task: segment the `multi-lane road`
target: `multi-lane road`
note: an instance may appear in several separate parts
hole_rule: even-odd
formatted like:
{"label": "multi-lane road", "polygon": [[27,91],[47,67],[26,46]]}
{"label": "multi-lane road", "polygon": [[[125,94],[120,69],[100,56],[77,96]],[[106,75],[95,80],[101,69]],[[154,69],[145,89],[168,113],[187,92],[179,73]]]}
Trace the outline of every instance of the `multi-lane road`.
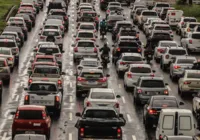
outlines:
{"label": "multi-lane road", "polygon": [[[73,63],[73,49],[71,45],[74,41],[73,36],[76,32],[76,17],[77,13],[76,8],[76,1],[71,0],[68,11],[70,18],[69,30],[66,34],[64,38],[64,46],[65,52],[63,55],[63,71],[66,72],[64,84],[64,97],[63,101],[61,117],[57,120],[53,122],[51,130],[51,140],[77,140],[77,131],[74,126],[77,120],[75,113],[83,110],[83,99],[76,99],[75,94],[75,76],[73,76],[74,71],[75,67]],[[18,68],[15,68],[13,72],[11,77],[11,81],[9,86],[4,86],[3,93],[3,99],[0,110],[0,140],[11,140],[11,128],[13,117],[10,113],[15,110],[18,106],[23,104],[24,86],[26,86],[28,81],[27,70],[32,53],[32,49],[34,45],[38,42],[38,36],[39,30],[42,25],[46,15],[46,6],[44,10],[37,16],[36,25],[35,27],[29,35],[29,39],[21,50],[20,55],[19,64]],[[142,119],[143,115],[143,107],[136,108],[133,104],[133,100],[131,92],[125,92],[123,85],[123,79],[119,79],[116,73],[114,65],[109,64],[108,68],[106,72],[110,74],[109,81],[109,88],[113,88],[117,94],[121,95],[120,104],[121,111],[124,115],[127,122],[126,126],[123,129],[123,140],[155,140],[155,130],[145,130]],[[165,80],[169,85],[170,95],[176,96],[178,100],[182,101],[186,104],[181,108],[192,109],[192,104],[191,99],[183,99],[178,95],[177,88],[177,84],[171,81],[168,73],[161,70],[159,65],[152,61],[152,66],[155,71],[156,69],[156,75],[163,76]],[[101,15],[101,19],[105,17],[105,12],[99,10],[99,1],[97,1],[95,5],[96,11]],[[124,7],[125,18],[130,21],[130,7]],[[111,48],[113,43],[111,37],[111,33],[107,33],[106,40]],[[144,34],[140,30],[140,37],[141,41],[145,44],[146,42],[146,38]],[[180,37],[175,34],[174,40],[180,43]],[[101,47],[104,41],[98,39],[99,46]],[[138,4],[143,2],[138,0]]]}

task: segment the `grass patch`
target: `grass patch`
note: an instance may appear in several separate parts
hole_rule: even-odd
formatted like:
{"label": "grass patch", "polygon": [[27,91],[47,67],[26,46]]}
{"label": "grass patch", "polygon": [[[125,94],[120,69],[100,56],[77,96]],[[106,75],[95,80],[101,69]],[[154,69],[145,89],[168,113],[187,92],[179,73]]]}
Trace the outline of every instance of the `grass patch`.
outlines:
{"label": "grass patch", "polygon": [[200,5],[191,5],[193,6],[185,5],[174,5],[175,9],[179,10],[183,10],[184,14],[184,16],[196,17],[200,23]]}
{"label": "grass patch", "polygon": [[9,12],[7,11],[11,9],[10,8],[14,5],[18,6],[20,2],[20,0],[0,0],[0,31],[2,31],[6,25],[5,18],[6,18],[6,14]]}

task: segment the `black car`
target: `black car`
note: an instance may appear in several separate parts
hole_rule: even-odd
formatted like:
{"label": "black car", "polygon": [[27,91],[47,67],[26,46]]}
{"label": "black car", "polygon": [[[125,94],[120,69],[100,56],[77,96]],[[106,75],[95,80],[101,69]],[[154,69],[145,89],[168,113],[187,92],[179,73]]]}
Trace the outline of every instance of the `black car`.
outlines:
{"label": "black car", "polygon": [[176,98],[175,96],[170,96],[160,95],[162,96],[155,95],[157,96],[152,96],[144,107],[143,112],[143,122],[145,126],[145,128],[151,128],[154,126],[152,125],[157,125],[159,117],[160,111],[164,108],[179,108],[179,105],[183,105],[185,103],[181,102],[179,103]]}
{"label": "black car", "polygon": [[23,17],[24,19],[29,32],[30,32],[33,26],[32,23],[32,21],[29,15],[25,14],[17,14],[16,17]]}
{"label": "black car", "polygon": [[100,0],[100,9],[102,10],[106,10],[109,2],[115,2],[115,0]]}
{"label": "black car", "polygon": [[49,2],[48,9],[48,14],[50,10],[53,9],[63,9],[67,11],[68,9],[66,3],[62,0],[57,0]]}
{"label": "black car", "polygon": [[78,140],[91,139],[89,138],[102,139],[109,139],[122,140],[122,131],[121,127],[125,125],[126,124],[126,120],[124,119],[123,114],[118,114],[116,110],[114,108],[104,107],[88,107],[83,110],[82,114],[80,113],[76,113],[76,116],[80,117],[75,126],[78,130]]}

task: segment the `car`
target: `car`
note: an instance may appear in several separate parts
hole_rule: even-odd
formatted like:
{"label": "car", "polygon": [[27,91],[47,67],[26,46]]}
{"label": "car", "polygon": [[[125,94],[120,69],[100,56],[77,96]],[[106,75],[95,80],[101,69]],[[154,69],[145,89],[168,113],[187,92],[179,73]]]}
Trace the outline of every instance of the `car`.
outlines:
{"label": "car", "polygon": [[169,41],[165,40],[167,41],[159,41],[158,46],[156,46],[154,53],[154,59],[158,64],[160,61],[160,59],[162,55],[165,51],[166,47],[179,47],[178,43],[175,41]]}
{"label": "car", "polygon": [[74,54],[73,58],[74,62],[78,61],[78,60],[83,58],[84,57],[88,57],[88,56],[93,58],[97,58],[98,54],[98,47],[100,46],[96,45],[97,44],[93,41],[89,40],[79,40],[74,44],[71,45],[74,47],[73,55]]}
{"label": "car", "polygon": [[20,8],[29,8],[34,9],[35,13],[38,14],[40,9],[39,10],[39,6],[37,2],[35,0],[35,4],[34,2],[30,2],[29,0],[29,2],[21,1],[20,6]]}
{"label": "car", "polygon": [[80,23],[79,27],[77,27],[77,31],[85,30],[92,31],[95,33],[97,32],[96,28],[94,24],[95,23]]}
{"label": "car", "polygon": [[17,134],[16,136],[15,134],[14,140],[46,140],[46,136],[45,135],[37,134]]}
{"label": "car", "polygon": [[164,52],[161,56],[160,63],[160,68],[165,71],[166,70],[169,68],[172,61],[175,57],[180,56],[184,56],[188,55],[187,50],[185,48],[179,47],[166,47],[165,51]]}
{"label": "car", "polygon": [[118,21],[122,21],[126,19],[122,16],[124,15],[110,15],[109,17],[108,15],[107,22],[107,27],[108,31],[112,30],[115,25],[115,23]]}
{"label": "car", "polygon": [[58,19],[63,21],[64,23],[64,17],[61,15],[48,15],[45,19],[45,21],[49,19]]}
{"label": "car", "polygon": [[143,30],[145,35],[148,36],[150,31],[148,31],[152,29],[149,29],[153,27],[151,26],[155,23],[159,24],[163,23],[167,24],[165,22],[158,18],[147,18],[147,20],[143,25]]}
{"label": "car", "polygon": [[156,2],[155,5],[152,10],[155,10],[159,15],[161,12],[162,8],[167,7],[167,8],[171,6],[170,5],[168,2]]}
{"label": "car", "polygon": [[40,33],[39,34],[40,36],[39,41],[43,42],[41,41],[47,42],[45,41],[49,42],[53,42],[57,45],[58,45],[61,51],[63,51],[63,43],[62,32],[60,30],[54,29],[45,29]]}
{"label": "car", "polygon": [[131,36],[136,37],[139,41],[139,32],[135,29],[137,28],[132,27],[128,28],[130,27],[121,27],[119,30],[118,34],[116,36],[116,41],[118,41],[120,37],[127,37]]}
{"label": "car", "polygon": [[151,22],[155,20],[160,20],[160,18],[147,18],[147,21],[143,24],[143,28],[142,29],[145,34],[146,32],[145,33],[146,28],[148,28]]}
{"label": "car", "polygon": [[20,10],[16,13],[19,14],[25,14],[29,16],[32,22],[32,26],[35,27],[36,17],[33,11],[34,10],[28,9],[18,9]]}
{"label": "car", "polygon": [[126,124],[126,120],[124,119],[123,114],[119,114],[113,107],[88,107],[83,110],[82,114],[79,112],[77,112],[75,116],[80,117],[77,121],[75,125],[75,126],[78,130],[78,139],[81,140],[82,140],[86,138],[102,138],[106,139],[107,138],[117,140],[121,140],[122,138],[122,131],[121,127],[125,125]]}
{"label": "car", "polygon": [[[21,4],[18,10],[19,11],[27,11],[25,10],[31,11],[34,15],[36,17],[38,13],[37,14],[38,10],[35,8],[31,7],[32,5],[34,4],[28,3],[24,3],[22,6]],[[30,7],[29,7],[29,6],[30,6]]]}
{"label": "car", "polygon": [[95,23],[98,24],[99,23],[99,19],[100,15],[98,15],[96,11],[82,11],[80,15],[81,16],[76,18],[79,19],[77,18],[84,17],[91,17],[95,19]]}
{"label": "car", "polygon": [[12,49],[4,47],[0,47],[0,57],[6,58],[8,63],[9,68],[10,66],[11,73],[13,71],[15,64],[16,66],[15,61],[15,57],[12,52]]}
{"label": "car", "polygon": [[188,69],[192,69],[193,65],[193,63],[197,61],[197,59],[195,57],[191,56],[177,56],[179,57],[175,57],[172,62],[170,66],[170,77],[173,81],[177,78],[180,78],[183,74],[184,70]]}
{"label": "car", "polygon": [[128,64],[127,71],[125,71],[124,78],[124,86],[125,90],[133,89],[134,87],[134,83],[137,83],[139,78],[142,76],[145,77],[145,76],[149,77],[150,76],[154,76],[155,70],[153,70],[149,64],[130,64],[129,66]]}
{"label": "car", "polygon": [[147,6],[143,5],[134,4],[132,8],[131,6],[130,17],[133,19],[135,13],[137,8],[145,8]]}
{"label": "car", "polygon": [[182,34],[181,33],[181,38],[187,38],[189,33],[192,33],[193,32],[195,27],[200,25],[200,22],[186,22],[185,26],[183,27],[185,27]]}
{"label": "car", "polygon": [[29,32],[32,30],[33,25],[31,24],[33,24],[31,19],[29,15],[25,14],[16,14],[15,17],[22,17],[23,18],[25,22]]}
{"label": "car", "polygon": [[82,69],[81,72],[76,74],[77,78],[76,79],[76,97],[81,97],[83,93],[87,92],[92,88],[107,88],[108,86],[108,81],[107,77],[109,77],[109,75],[104,75],[103,70],[101,69]]}
{"label": "car", "polygon": [[[152,32],[153,30],[160,31],[168,31],[170,33],[172,40],[174,36],[173,33],[173,32],[171,28],[168,24],[153,24],[155,25],[151,27],[153,27]],[[151,32],[150,33],[151,35]]]}
{"label": "car", "polygon": [[199,139],[195,136],[165,136],[167,135],[163,136],[163,140],[197,140]]}
{"label": "car", "polygon": [[107,7],[106,14],[106,19],[107,17],[110,13],[112,11],[120,11],[120,12],[124,9],[120,6],[116,5],[109,5],[111,6]]}
{"label": "car", "polygon": [[109,2],[115,2],[115,0],[102,0],[104,1],[100,1],[100,9],[102,10],[106,10]]}
{"label": "car", "polygon": [[127,68],[129,64],[141,64],[145,63],[144,59],[145,60],[141,55],[142,54],[136,53],[122,53],[120,57],[118,59],[116,63],[116,70],[119,77],[123,76],[125,71],[127,71]]}
{"label": "car", "polygon": [[[11,113],[14,114],[15,114],[12,125],[12,140],[17,134],[26,133],[30,133],[41,134],[45,135],[49,140],[50,136],[51,120],[51,118],[48,112],[47,111],[45,106],[31,105],[20,105],[22,106],[18,106],[16,112]],[[31,124],[30,122],[31,119]]]}
{"label": "car", "polygon": [[34,58],[34,60],[30,60],[31,63],[40,62],[50,62],[57,63],[56,57],[52,55],[36,55]]}
{"label": "car", "polygon": [[103,69],[101,63],[98,59],[94,58],[84,58],[80,61],[79,65],[77,65],[76,69],[77,73],[81,73],[79,72],[83,69],[92,69],[90,68],[96,69],[94,68],[99,69]]}
{"label": "car", "polygon": [[[166,25],[167,23],[165,21],[159,20],[153,20],[150,24],[150,25],[146,27],[145,33],[146,37],[148,37],[152,34],[154,27],[154,26],[158,24],[162,26],[162,25]],[[154,31],[155,31],[155,30],[154,29]],[[159,31],[159,30],[158,29],[158,31]],[[171,36],[171,33],[170,34]]]}
{"label": "car", "polygon": [[200,71],[198,70],[185,70],[178,82],[178,93],[182,96],[180,97],[184,97],[186,95],[192,95],[190,94],[195,93],[199,92],[200,88],[199,81],[200,83]]}
{"label": "car", "polygon": [[165,20],[168,10],[175,10],[175,8],[173,7],[162,7],[161,11],[159,15],[159,17],[163,20]]}
{"label": "car", "polygon": [[160,112],[163,108],[180,108],[180,105],[184,105],[184,103],[182,102],[178,102],[177,98],[174,96],[165,96],[155,95],[157,96],[152,96],[144,107],[143,110],[143,122],[145,126],[146,129],[150,129],[151,128],[155,125],[157,125]]}
{"label": "car", "polygon": [[93,23],[96,28],[95,18],[88,16],[83,16],[81,17],[77,20],[78,24],[77,22],[77,29],[81,23]]}
{"label": "car", "polygon": [[182,18],[181,16],[181,20],[178,24],[176,29],[176,33],[179,35],[182,35],[183,37],[184,31],[186,27],[187,22],[197,22],[197,19],[194,17],[187,17],[183,16]]}
{"label": "car", "polygon": [[116,111],[120,112],[120,105],[118,99],[119,97],[120,99],[120,95],[116,95],[116,94],[113,89],[107,88],[91,88],[89,93],[88,95],[84,100],[84,107],[96,107],[100,106],[101,108],[101,106],[106,107],[113,107]]}
{"label": "car", "polygon": [[4,36],[14,36],[16,41],[19,48],[21,48],[23,43],[20,38],[17,32],[13,31],[14,32],[10,31],[4,31],[0,34]]}
{"label": "car", "polygon": [[147,76],[143,77],[139,77],[137,82],[132,84],[134,85],[133,95],[134,103],[136,105],[146,104],[147,102],[151,97],[151,96],[158,95],[169,95],[168,84],[164,82],[164,78],[163,77],[153,76]]}
{"label": "car", "polygon": [[94,31],[80,30],[82,31],[78,31],[76,35],[74,35],[74,37],[76,41],[81,40],[89,40],[96,41],[97,36],[95,35]]}
{"label": "car", "polygon": [[17,22],[22,23],[23,23],[25,27],[26,25],[25,21],[23,17],[10,17],[7,22],[7,25],[9,25],[9,24]]}
{"label": "car", "polygon": [[35,51],[39,49],[41,47],[39,46],[46,45],[55,45],[55,43],[53,42],[46,42],[40,41],[36,43],[38,44],[34,46],[33,51]]}
{"label": "car", "polygon": [[165,20],[172,28],[176,29],[177,26],[180,21],[182,16],[183,16],[183,11],[181,10],[170,10],[172,9],[168,10],[166,16]]}
{"label": "car", "polygon": [[49,112],[53,112],[55,116],[59,118],[60,117],[63,94],[62,91],[59,90],[58,85],[59,87],[58,83],[54,82],[51,82],[43,80],[44,81],[36,81],[32,82],[29,86],[25,88],[25,93],[26,91],[24,98],[24,105],[37,105],[46,106],[46,108],[48,111]]}
{"label": "car", "polygon": [[192,32],[194,33],[189,33],[187,38],[182,38],[181,41],[181,45],[186,48],[187,48],[187,49],[189,53],[194,52],[199,52],[200,50],[200,44],[199,46],[200,38],[200,32]]}
{"label": "car", "polygon": [[50,1],[48,7],[47,13],[50,13],[48,12],[52,9],[63,9],[67,11],[68,9],[67,5],[66,5],[65,1],[61,0],[58,0],[54,1]]}
{"label": "car", "polygon": [[[62,32],[62,36],[64,36],[65,30],[64,24],[62,20],[58,19],[48,19],[44,22],[43,27],[45,29],[56,29],[61,31]],[[54,27],[56,25],[60,28],[54,28]],[[44,27],[47,26],[47,28]]]}

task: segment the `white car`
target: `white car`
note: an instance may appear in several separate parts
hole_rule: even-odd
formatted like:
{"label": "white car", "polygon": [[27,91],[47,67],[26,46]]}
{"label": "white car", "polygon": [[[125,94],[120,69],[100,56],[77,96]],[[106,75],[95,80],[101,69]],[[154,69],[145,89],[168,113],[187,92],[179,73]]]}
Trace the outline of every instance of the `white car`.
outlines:
{"label": "white car", "polygon": [[192,95],[192,93],[196,93],[199,92],[200,88],[200,70],[185,70],[185,71],[182,78],[179,79],[178,84],[178,92],[182,97],[186,94]]}
{"label": "white car", "polygon": [[154,20],[151,22],[150,23],[146,28],[145,30],[145,34],[147,37],[151,35],[153,29],[155,24],[166,24],[166,22],[160,19],[161,20]]}
{"label": "white car", "polygon": [[6,35],[10,36],[8,35],[15,36],[16,41],[19,48],[22,47],[22,43],[20,38],[18,34],[19,33],[12,31],[14,32],[10,31],[5,31],[0,34],[2,35]]}
{"label": "white car", "polygon": [[117,98],[120,98],[120,96],[115,93],[113,89],[107,88],[91,88],[89,94],[88,93],[88,97],[85,98],[84,103],[84,107],[95,106],[113,107],[118,111],[119,113],[120,111],[120,105]]}
{"label": "white car", "polygon": [[147,20],[143,25],[143,31],[145,31],[145,30],[149,25],[151,22],[151,21],[156,20],[160,20],[160,18],[148,18]]}
{"label": "white car", "polygon": [[89,40],[96,41],[97,36],[95,34],[93,31],[81,30],[82,31],[78,31],[77,35],[74,35],[76,41],[81,40]]}
{"label": "white car", "polygon": [[[170,34],[172,39],[173,39],[174,35],[173,36],[173,32],[171,28],[168,24],[154,24],[153,29],[151,30],[162,31],[169,31]],[[151,33],[150,32],[150,34],[151,34]]]}
{"label": "white car", "polygon": [[187,48],[188,52],[200,52],[200,32],[195,32],[188,34],[188,37],[186,38],[182,38],[181,41],[181,45],[186,48]]}
{"label": "white car", "polygon": [[165,50],[165,51],[161,57],[160,62],[160,68],[163,70],[167,70],[169,67],[173,59],[178,56],[184,56],[188,55],[187,50],[185,48],[179,47],[167,47]]}
{"label": "white car", "polygon": [[136,83],[141,76],[154,76],[154,72],[156,71],[152,70],[151,66],[148,64],[130,64],[128,67],[128,68],[124,75],[124,86],[126,90],[127,90],[134,87],[134,85],[132,84]]}
{"label": "white car", "polygon": [[135,4],[133,5],[135,6],[131,7],[130,15],[132,19],[135,13],[137,8],[145,8],[147,6],[143,5],[139,5]]}
{"label": "white car", "polygon": [[159,41],[158,45],[155,49],[154,54],[154,59],[158,64],[160,61],[161,56],[165,51],[166,47],[178,47],[178,43],[175,41],[169,41],[165,40],[167,41]]}
{"label": "white car", "polygon": [[123,76],[124,72],[126,71],[129,64],[143,64],[147,62],[145,61],[144,60],[144,59],[141,54],[137,53],[122,53],[117,62],[116,63],[116,70],[119,77],[122,76]]}
{"label": "white car", "polygon": [[92,31],[96,33],[97,31],[96,32],[96,28],[94,24],[95,23],[80,23],[79,27],[77,27],[77,31],[85,30],[90,31]]}
{"label": "white car", "polygon": [[8,21],[7,20],[7,24],[9,24],[15,22],[19,22],[25,24],[26,24],[23,17],[10,17]]}
{"label": "white car", "polygon": [[193,32],[195,27],[200,25],[200,22],[187,22],[183,31],[183,34],[181,31],[181,38],[187,38],[189,33]]}
{"label": "white car", "polygon": [[177,56],[179,57],[175,57],[170,66],[170,77],[173,81],[177,78],[180,78],[184,72],[185,69],[191,69],[193,65],[194,62],[197,61],[195,57],[191,56]]}

